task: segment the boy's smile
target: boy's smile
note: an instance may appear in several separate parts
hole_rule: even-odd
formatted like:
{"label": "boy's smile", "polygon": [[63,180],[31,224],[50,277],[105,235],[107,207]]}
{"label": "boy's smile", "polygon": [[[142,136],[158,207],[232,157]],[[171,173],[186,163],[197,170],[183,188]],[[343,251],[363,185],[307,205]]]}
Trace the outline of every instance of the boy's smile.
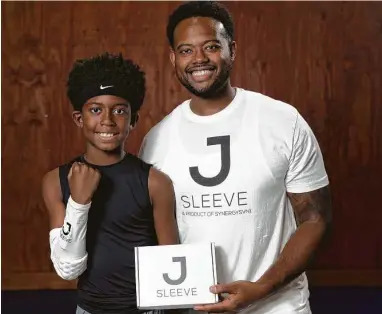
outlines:
{"label": "boy's smile", "polygon": [[131,111],[129,103],[124,99],[120,97],[109,95],[101,95],[89,99],[83,107],[81,113],[77,113],[74,117],[75,122],[83,129],[83,133],[89,144],[98,150],[107,152],[116,150],[123,145],[130,131]]}

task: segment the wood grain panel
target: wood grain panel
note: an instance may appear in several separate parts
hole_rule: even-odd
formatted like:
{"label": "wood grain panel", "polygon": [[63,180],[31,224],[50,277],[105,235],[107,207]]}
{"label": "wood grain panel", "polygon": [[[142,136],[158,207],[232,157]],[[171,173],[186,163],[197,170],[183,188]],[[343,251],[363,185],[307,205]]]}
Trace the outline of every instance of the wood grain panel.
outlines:
{"label": "wood grain panel", "polygon": [[[71,108],[65,93],[66,78],[74,60],[106,51],[123,53],[140,64],[147,74],[147,95],[141,111],[141,119],[126,144],[127,150],[136,154],[143,137],[149,129],[188,96],[177,80],[168,58],[168,47],[165,35],[167,18],[177,2],[2,2],[2,231],[2,270],[5,287],[31,288],[36,287],[64,288],[55,278],[49,259],[48,234],[48,221],[41,197],[40,184],[44,173],[82,152],[83,139],[71,120]],[[313,268],[318,272],[337,273],[336,269],[349,270],[350,282],[368,283],[356,274],[379,272],[382,267],[382,238],[380,230],[382,215],[380,202],[382,161],[382,4],[377,2],[238,2],[226,2],[235,19],[238,52],[232,78],[234,85],[261,92],[294,105],[311,125],[320,143],[332,184],[334,212],[334,231],[332,243],[318,258]],[[341,284],[341,277],[324,276],[329,284]],[[317,275],[315,280],[322,284],[321,275]]]}

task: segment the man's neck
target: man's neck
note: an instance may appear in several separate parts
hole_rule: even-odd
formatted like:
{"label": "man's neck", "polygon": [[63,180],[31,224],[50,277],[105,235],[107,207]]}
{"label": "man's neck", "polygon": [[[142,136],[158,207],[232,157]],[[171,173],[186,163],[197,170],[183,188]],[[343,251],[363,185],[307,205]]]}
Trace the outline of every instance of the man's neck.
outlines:
{"label": "man's neck", "polygon": [[115,150],[108,152],[102,151],[89,144],[87,146],[86,152],[84,155],[84,159],[89,163],[94,165],[103,166],[111,165],[117,163],[123,159],[126,153],[125,152],[123,148],[124,147],[121,147]]}
{"label": "man's neck", "polygon": [[219,112],[225,108],[231,103],[235,96],[236,92],[234,88],[228,83],[224,89],[217,97],[205,99],[194,95],[192,95],[191,100],[190,107],[193,112],[198,115],[202,116],[206,116],[215,114]]}

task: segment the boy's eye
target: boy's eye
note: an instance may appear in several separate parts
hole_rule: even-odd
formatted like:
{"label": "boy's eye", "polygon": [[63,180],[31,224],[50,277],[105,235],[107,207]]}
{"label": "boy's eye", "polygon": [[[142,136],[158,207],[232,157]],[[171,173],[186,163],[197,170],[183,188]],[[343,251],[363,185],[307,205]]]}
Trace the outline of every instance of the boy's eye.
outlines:
{"label": "boy's eye", "polygon": [[93,113],[100,113],[101,111],[101,109],[96,107],[92,107],[94,108],[90,108],[90,112]]}
{"label": "boy's eye", "polygon": [[118,108],[114,110],[115,113],[119,115],[122,114],[126,113],[126,110],[122,108]]}

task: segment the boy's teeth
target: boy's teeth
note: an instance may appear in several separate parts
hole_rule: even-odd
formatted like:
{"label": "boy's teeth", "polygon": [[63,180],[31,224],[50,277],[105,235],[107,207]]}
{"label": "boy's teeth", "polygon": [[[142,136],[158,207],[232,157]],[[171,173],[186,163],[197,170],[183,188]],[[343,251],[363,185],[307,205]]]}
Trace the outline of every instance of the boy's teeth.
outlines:
{"label": "boy's teeth", "polygon": [[111,133],[99,133],[100,136],[105,137],[111,137],[115,134]]}

